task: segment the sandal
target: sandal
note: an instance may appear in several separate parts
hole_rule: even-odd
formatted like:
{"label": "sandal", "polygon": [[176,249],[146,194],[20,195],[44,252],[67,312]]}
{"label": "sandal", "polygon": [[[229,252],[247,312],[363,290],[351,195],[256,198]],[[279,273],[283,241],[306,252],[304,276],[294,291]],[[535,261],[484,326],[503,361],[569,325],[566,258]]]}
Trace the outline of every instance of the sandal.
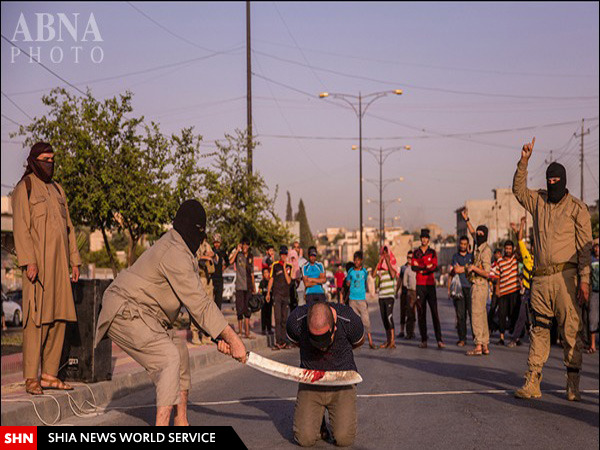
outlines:
{"label": "sandal", "polygon": [[38,380],[39,379],[26,379],[25,384],[25,386],[26,392],[32,395],[43,395],[43,390]]}
{"label": "sandal", "polygon": [[588,354],[592,354],[596,352],[596,348],[595,348],[590,347],[586,349],[586,353]]}
{"label": "sandal", "polygon": [[478,349],[476,348],[466,352],[466,356],[479,356],[483,355],[483,353],[482,349]]}
{"label": "sandal", "polygon": [[490,351],[488,346],[486,346],[482,348],[482,354],[486,356],[490,354]]}
{"label": "sandal", "polygon": [[[73,387],[59,379],[54,377],[48,379],[47,375],[45,379],[43,374],[41,379],[40,386],[45,389],[60,390],[70,391],[74,389]],[[47,383],[47,385],[42,385],[42,383]]]}

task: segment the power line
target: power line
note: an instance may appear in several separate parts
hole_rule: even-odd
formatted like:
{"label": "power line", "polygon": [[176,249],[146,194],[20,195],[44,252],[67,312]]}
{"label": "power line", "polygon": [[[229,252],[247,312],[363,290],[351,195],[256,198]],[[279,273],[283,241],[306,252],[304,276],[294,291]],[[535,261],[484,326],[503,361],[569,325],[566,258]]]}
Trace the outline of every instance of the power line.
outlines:
{"label": "power line", "polygon": [[[303,50],[308,52],[339,57],[364,61],[368,61],[394,65],[402,65],[429,68],[443,70],[450,70],[467,72],[484,73],[503,75],[532,76],[541,77],[539,76],[550,77],[576,77],[595,78],[599,75],[583,74],[553,74],[546,72],[540,72],[536,73],[530,72],[519,72],[484,69],[471,68],[448,66],[427,64],[403,61],[394,61],[387,59],[382,59],[365,57],[313,49],[304,48]],[[287,44],[271,42],[266,40],[256,39],[256,41],[271,45],[292,48],[292,46]]]}
{"label": "power line", "polygon": [[[478,131],[458,133],[448,134],[405,136],[371,137],[364,137],[365,140],[388,140],[442,138],[463,137],[468,137],[474,135],[501,134],[501,133],[525,131],[530,130],[568,125],[579,123],[579,121],[569,121],[536,125],[516,128]],[[357,139],[357,137],[325,136],[304,136],[294,135],[272,134],[262,134],[261,136],[266,137],[288,139],[330,140],[343,140],[352,141]],[[385,118],[368,114],[369,116],[388,121],[399,125],[408,126],[408,125]],[[415,127],[411,125],[409,126],[420,131],[432,133],[428,129]],[[586,119],[587,120],[598,120],[598,117]]]}
{"label": "power line", "polygon": [[[578,121],[572,121],[555,123],[533,126],[508,129],[480,131],[478,132],[458,133],[450,134],[435,132],[433,130],[402,123],[367,112],[368,116],[399,125],[425,133],[431,133],[436,136],[429,135],[425,136],[420,135],[414,136],[401,136],[381,138],[365,138],[363,139],[380,140],[413,139],[442,138],[455,138],[468,137],[475,135],[495,134],[499,133],[525,131],[541,128],[552,127],[578,123]],[[253,73],[253,75],[277,85],[312,98],[316,98],[314,94],[299,89],[284,83],[272,79],[259,74]],[[356,140],[356,137],[326,137],[307,137],[305,138],[333,140]],[[469,141],[480,143],[486,145],[508,147],[501,144],[495,144],[479,141],[479,142],[469,139]],[[348,109],[351,107],[340,104],[331,101],[330,104]],[[263,134],[262,136],[285,138],[284,135],[267,135]],[[302,138],[298,136],[285,136],[293,139]],[[598,116],[586,120],[598,120]]]}
{"label": "power line", "polygon": [[202,46],[174,32],[154,19],[137,7],[131,2],[128,1],[127,4],[144,17],[169,34],[174,37],[190,45],[208,52],[214,52],[216,51]]}
{"label": "power line", "polygon": [[[294,133],[293,129],[291,125],[285,116],[278,102],[274,96],[270,84],[267,84],[268,88],[277,106],[279,111],[282,118],[286,124],[289,130],[292,134]],[[315,167],[319,171],[323,173],[322,169],[319,166],[313,159],[303,146],[300,140],[296,140],[297,144],[301,148],[303,152]],[[263,71],[262,66],[257,58],[255,58],[260,70]]]}
{"label": "power line", "polygon": [[3,34],[0,36],[7,42],[11,45],[18,49],[24,54],[30,58],[30,60],[32,59],[38,64],[50,73],[80,93],[85,96],[86,93],[62,77],[52,70],[36,59],[32,58],[29,54],[16,45]]}
{"label": "power line", "polygon": [[[173,63],[166,64],[124,73],[85,81],[77,83],[75,84],[84,85],[97,83],[114,80],[136,75],[139,75],[164,69],[184,65],[208,59],[221,54],[225,54],[235,52],[243,47],[239,45],[228,50],[220,51],[210,54],[188,59]],[[12,96],[31,94],[45,92],[53,88],[51,87],[32,90],[16,92],[9,94]]]}
{"label": "power line", "polygon": [[472,95],[492,97],[531,99],[569,100],[587,100],[598,99],[598,96],[541,96],[489,93],[474,91],[466,91],[425,86],[416,85],[403,82],[383,80],[373,78],[359,75],[354,75],[328,68],[319,67],[280,57],[256,50],[257,54],[294,65],[301,66],[310,66],[312,69],[330,73],[345,77],[375,82],[388,85],[408,87],[415,89],[463,95]]}
{"label": "power line", "polygon": [[3,113],[1,113],[1,117],[5,119],[18,126],[22,126],[19,123],[7,116]]}
{"label": "power line", "polygon": [[25,115],[28,119],[33,120],[31,116],[28,114],[17,104],[5,93],[2,91],[0,91],[3,96],[16,107],[19,111]]}
{"label": "power line", "polygon": [[585,166],[587,167],[588,171],[597,187],[599,186],[598,180],[596,178],[586,160],[585,162]]}
{"label": "power line", "polygon": [[[262,75],[252,72],[252,75],[272,83],[296,92],[307,96],[311,98],[315,98],[315,94],[307,92],[281,82],[272,79]],[[337,105],[340,106],[344,106],[342,105]]]}
{"label": "power line", "polygon": [[298,44],[284,18],[280,11],[275,2],[272,3],[278,15],[285,27],[291,39],[302,56],[302,57],[314,76],[322,86],[325,89],[325,85],[322,80],[311,66],[307,58],[302,49]]}

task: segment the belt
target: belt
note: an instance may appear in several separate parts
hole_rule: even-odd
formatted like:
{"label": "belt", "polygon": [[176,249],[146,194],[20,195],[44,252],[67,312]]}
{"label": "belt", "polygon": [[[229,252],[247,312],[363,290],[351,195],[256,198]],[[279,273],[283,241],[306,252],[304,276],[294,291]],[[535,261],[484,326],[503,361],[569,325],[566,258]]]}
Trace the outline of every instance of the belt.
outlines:
{"label": "belt", "polygon": [[571,269],[578,269],[578,264],[571,262],[567,262],[565,263],[561,263],[542,268],[539,268],[534,271],[534,276],[547,276],[562,272]]}

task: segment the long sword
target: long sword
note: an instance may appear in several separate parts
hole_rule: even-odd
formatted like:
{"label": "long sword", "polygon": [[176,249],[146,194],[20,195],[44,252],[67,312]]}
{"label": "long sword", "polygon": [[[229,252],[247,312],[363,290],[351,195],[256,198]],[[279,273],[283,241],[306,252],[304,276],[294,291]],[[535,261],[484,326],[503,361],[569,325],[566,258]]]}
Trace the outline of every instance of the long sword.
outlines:
{"label": "long sword", "polygon": [[[361,376],[357,372],[352,370],[344,371],[324,371],[300,368],[269,359],[250,351],[247,355],[246,365],[269,375],[286,380],[310,385],[333,386],[344,386],[356,384],[363,381]],[[218,341],[211,338],[213,342],[218,343]]]}

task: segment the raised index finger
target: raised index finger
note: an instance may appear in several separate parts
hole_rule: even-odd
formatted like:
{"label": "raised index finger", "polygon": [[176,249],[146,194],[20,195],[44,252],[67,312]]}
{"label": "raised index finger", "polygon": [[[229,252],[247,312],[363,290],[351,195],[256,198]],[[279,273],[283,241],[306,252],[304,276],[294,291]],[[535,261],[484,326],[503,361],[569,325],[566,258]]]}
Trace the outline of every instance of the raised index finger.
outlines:
{"label": "raised index finger", "polygon": [[533,137],[531,144],[532,149],[533,149],[535,142],[535,137]]}

